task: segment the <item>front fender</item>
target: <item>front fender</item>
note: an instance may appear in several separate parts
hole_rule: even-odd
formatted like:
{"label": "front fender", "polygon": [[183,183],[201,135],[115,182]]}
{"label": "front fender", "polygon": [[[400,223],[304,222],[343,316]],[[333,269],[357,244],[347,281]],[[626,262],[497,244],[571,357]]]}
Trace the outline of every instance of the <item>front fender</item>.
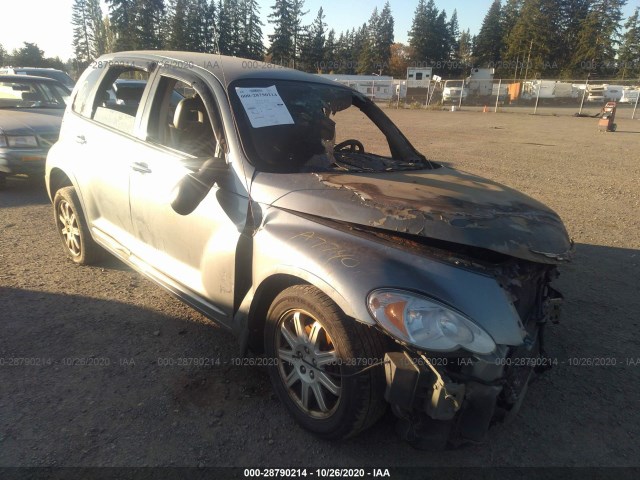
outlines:
{"label": "front fender", "polygon": [[[256,231],[253,241],[254,253],[253,257],[252,292],[271,277],[284,274],[315,285],[334,301],[347,315],[362,323],[375,324],[366,306],[367,295],[373,290],[387,287],[418,292],[440,300],[464,313],[486,330],[498,344],[521,345],[525,333],[515,307],[493,276],[472,271],[410,251],[400,245],[389,245],[333,227],[277,208],[268,208],[260,228]],[[251,304],[251,291],[239,309],[247,312]]]}

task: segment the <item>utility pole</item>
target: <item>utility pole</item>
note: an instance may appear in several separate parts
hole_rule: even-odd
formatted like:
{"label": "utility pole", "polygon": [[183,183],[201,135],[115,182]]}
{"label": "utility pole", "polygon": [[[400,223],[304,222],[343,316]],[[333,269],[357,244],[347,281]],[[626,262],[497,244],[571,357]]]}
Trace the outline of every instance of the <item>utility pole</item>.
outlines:
{"label": "utility pole", "polygon": [[530,63],[530,59],[532,48],[533,42],[533,38],[530,43],[530,47],[528,55],[525,73],[524,82],[526,82],[528,76],[528,72]]}

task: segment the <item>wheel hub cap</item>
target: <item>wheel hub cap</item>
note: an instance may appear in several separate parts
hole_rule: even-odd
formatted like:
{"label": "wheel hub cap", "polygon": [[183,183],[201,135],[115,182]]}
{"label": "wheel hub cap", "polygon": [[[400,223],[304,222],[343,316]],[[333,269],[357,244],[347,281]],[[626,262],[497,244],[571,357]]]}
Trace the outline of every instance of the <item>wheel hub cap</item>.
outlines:
{"label": "wheel hub cap", "polygon": [[341,388],[340,371],[337,361],[338,357],[328,334],[322,325],[313,317],[305,312],[294,310],[281,317],[279,334],[277,339],[278,365],[280,376],[288,391],[289,395],[304,412],[312,416],[322,418],[330,416],[336,409],[340,399]]}

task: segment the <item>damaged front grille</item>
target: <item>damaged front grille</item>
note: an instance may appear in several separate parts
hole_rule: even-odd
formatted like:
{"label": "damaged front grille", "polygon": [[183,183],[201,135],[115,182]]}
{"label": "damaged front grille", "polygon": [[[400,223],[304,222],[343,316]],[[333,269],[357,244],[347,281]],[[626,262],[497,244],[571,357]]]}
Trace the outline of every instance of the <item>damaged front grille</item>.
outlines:
{"label": "damaged front grille", "polygon": [[498,405],[506,410],[517,411],[529,383],[534,373],[543,371],[551,367],[553,361],[546,356],[543,339],[544,329],[548,321],[557,322],[560,303],[563,297],[548,284],[558,275],[555,267],[520,262],[514,266],[507,279],[501,281],[502,286],[510,295],[514,305],[521,319],[523,327],[527,334],[522,345],[510,348],[504,360],[504,387],[498,399]]}

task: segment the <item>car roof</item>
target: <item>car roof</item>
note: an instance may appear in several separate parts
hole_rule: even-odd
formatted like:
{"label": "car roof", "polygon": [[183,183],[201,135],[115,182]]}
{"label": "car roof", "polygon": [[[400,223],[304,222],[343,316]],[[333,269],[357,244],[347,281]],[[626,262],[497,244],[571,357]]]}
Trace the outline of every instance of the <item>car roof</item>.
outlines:
{"label": "car roof", "polygon": [[325,78],[284,67],[259,61],[208,53],[172,51],[157,51],[127,51],[104,55],[97,60],[98,62],[113,59],[137,58],[143,60],[153,61],[179,68],[182,64],[186,68],[201,68],[213,74],[223,85],[227,86],[236,80],[245,79],[255,79],[294,80],[326,84],[333,86],[342,86],[341,84]]}
{"label": "car roof", "polygon": [[43,77],[31,75],[2,74],[0,76],[0,82],[15,82],[17,78],[19,82],[24,83],[54,83],[61,87],[70,92],[70,89],[61,82],[53,78],[49,77]]}
{"label": "car roof", "polygon": [[38,82],[50,82],[63,84],[57,80],[50,77],[43,77],[31,75],[2,74],[0,77],[0,81],[14,81],[19,77],[20,81],[31,82],[37,81]]}
{"label": "car roof", "polygon": [[50,70],[63,71],[61,70],[55,69],[50,67],[9,67],[15,70]]}

